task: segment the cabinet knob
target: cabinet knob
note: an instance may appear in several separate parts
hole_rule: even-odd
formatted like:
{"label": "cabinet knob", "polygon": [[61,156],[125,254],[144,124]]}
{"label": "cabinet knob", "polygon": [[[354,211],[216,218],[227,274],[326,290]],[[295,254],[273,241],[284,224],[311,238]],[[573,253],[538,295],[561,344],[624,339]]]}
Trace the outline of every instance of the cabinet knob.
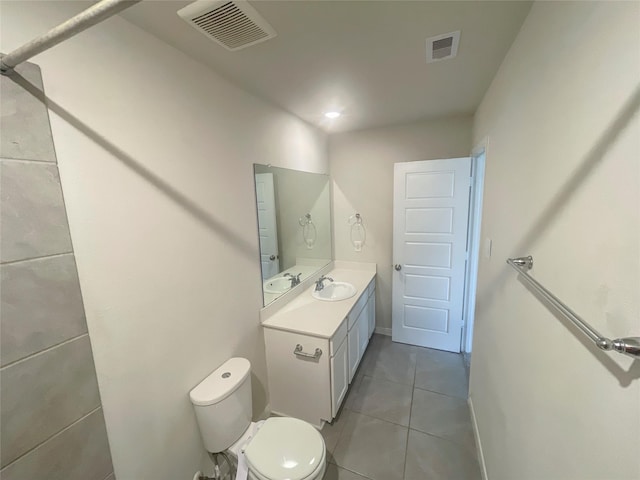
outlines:
{"label": "cabinet knob", "polygon": [[400,264],[395,264],[394,268],[395,268],[396,271],[401,271],[402,267]]}

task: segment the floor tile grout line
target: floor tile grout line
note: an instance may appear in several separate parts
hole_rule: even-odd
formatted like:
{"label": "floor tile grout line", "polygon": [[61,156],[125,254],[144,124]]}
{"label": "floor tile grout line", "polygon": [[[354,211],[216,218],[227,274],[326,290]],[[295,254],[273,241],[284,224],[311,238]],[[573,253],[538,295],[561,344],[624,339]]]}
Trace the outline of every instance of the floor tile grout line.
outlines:
{"label": "floor tile grout line", "polygon": [[[373,415],[361,412],[351,409],[349,409],[350,412],[380,421],[396,426],[403,428],[407,428],[408,430],[409,426],[408,425],[404,425],[374,416]],[[341,435],[343,434],[344,428],[343,429],[340,434]]]}
{"label": "floor tile grout line", "polygon": [[409,413],[409,418],[405,448],[405,453],[403,465],[403,471],[402,478],[405,479],[406,475],[406,467],[408,455],[408,446],[409,436],[411,428],[411,421],[413,409],[414,396],[415,390],[415,382],[417,374],[417,355],[416,358],[416,362],[414,366],[413,384],[410,386],[412,387],[411,392],[411,399]]}
{"label": "floor tile grout line", "polygon": [[409,425],[405,425],[386,419],[374,416],[374,415],[359,411],[358,410],[354,410],[350,408],[349,410],[354,413],[368,417],[377,420],[381,421],[400,427],[405,428],[409,428]]}
{"label": "floor tile grout line", "polygon": [[415,432],[421,433],[426,435],[440,439],[448,442],[464,449],[465,447],[464,445],[450,438],[439,435],[429,432],[424,431],[417,428],[409,428],[409,430],[413,430]]}
{"label": "floor tile grout line", "polygon": [[[407,429],[407,435],[405,443],[405,463],[406,461],[406,451],[408,443],[408,439],[409,427],[385,420],[363,413],[353,410],[344,408],[348,411],[370,418],[390,424],[396,426]],[[337,463],[337,461],[334,454],[332,454],[332,457],[335,461],[334,465],[350,472],[356,474],[369,480],[373,480],[370,477],[349,469]],[[338,441],[336,443],[336,447],[334,447],[334,453],[339,443],[341,437],[344,432],[344,426],[340,433]],[[404,465],[403,468],[403,474],[402,478],[404,478]],[[333,462],[328,461],[329,464]]]}
{"label": "floor tile grout line", "polygon": [[396,382],[389,380],[385,378],[374,377],[370,375],[364,374],[362,374],[362,377],[367,377],[372,380],[374,381],[391,383],[395,385],[399,385],[414,389],[413,384]]}
{"label": "floor tile grout line", "polygon": [[363,376],[366,376],[375,380],[385,381],[396,384],[401,385],[412,387],[413,385],[414,384],[399,382],[386,378],[376,377],[365,373]]}
{"label": "floor tile grout line", "polygon": [[350,472],[351,473],[352,473],[367,480],[373,480],[372,478],[358,472],[345,467],[341,466],[336,463],[334,465],[339,468]]}
{"label": "floor tile grout line", "polygon": [[433,390],[425,389],[427,388],[415,387],[414,385],[414,390],[417,389],[419,390],[437,394],[443,396],[445,396],[449,398],[457,399],[463,401],[468,401],[468,397],[461,397],[453,395],[447,394]]}
{"label": "floor tile grout line", "polygon": [[479,459],[477,455],[477,449],[474,442],[474,447],[476,451],[476,455],[470,453],[466,447],[462,444],[455,441],[451,439],[413,428],[409,428],[415,432],[444,441],[454,446],[464,454],[468,454],[468,456],[472,458],[479,464]]}

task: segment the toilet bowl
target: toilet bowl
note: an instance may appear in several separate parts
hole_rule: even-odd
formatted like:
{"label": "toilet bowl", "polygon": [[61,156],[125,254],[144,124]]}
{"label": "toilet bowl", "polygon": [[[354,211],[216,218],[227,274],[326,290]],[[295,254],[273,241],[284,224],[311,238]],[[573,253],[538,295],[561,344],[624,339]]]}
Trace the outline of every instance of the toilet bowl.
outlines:
{"label": "toilet bowl", "polygon": [[287,417],[274,417],[262,422],[255,423],[251,421],[252,413],[250,371],[250,362],[243,358],[232,358],[212,373],[190,392],[190,398],[195,410],[198,423],[205,448],[212,453],[229,452],[239,466],[239,473],[243,470],[240,466],[245,463],[247,467],[247,477],[251,480],[322,480],[326,467],[326,450],[323,437],[311,424],[299,419]]}
{"label": "toilet bowl", "polygon": [[311,480],[322,479],[326,466],[326,452],[324,440],[318,431],[308,423],[298,419],[286,417],[274,417],[261,422],[251,424],[243,436],[227,450],[237,462],[244,455],[248,470],[248,479],[253,480],[269,480],[284,479]]}

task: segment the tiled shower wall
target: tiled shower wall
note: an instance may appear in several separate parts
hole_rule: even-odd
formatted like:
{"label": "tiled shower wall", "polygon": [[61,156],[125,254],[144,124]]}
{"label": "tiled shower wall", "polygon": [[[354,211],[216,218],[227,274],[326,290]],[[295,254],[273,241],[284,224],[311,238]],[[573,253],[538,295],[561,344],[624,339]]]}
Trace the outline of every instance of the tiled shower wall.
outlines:
{"label": "tiled shower wall", "polygon": [[0,243],[0,371],[1,479],[6,480],[44,479],[51,480],[114,480],[113,469],[71,239],[66,214],[47,110],[42,100],[22,87],[26,81],[43,93],[42,79],[39,67],[33,64],[23,64],[14,77],[1,76],[0,169],[0,186],[1,190]]}

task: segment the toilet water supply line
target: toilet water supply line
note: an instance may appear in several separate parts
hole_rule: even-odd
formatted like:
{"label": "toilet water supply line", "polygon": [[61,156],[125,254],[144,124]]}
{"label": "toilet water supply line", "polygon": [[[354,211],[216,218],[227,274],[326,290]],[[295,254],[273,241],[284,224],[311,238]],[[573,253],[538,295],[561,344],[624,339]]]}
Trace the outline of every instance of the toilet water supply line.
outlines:
{"label": "toilet water supply line", "polygon": [[0,74],[5,75],[12,75],[15,67],[36,55],[93,26],[141,1],[142,0],[102,0],[68,20],[5,55],[0,60]]}
{"label": "toilet water supply line", "polygon": [[229,456],[226,452],[222,452],[214,453],[208,452],[209,455],[214,465],[214,470],[213,477],[211,477],[204,475],[199,471],[194,476],[193,480],[220,480],[227,477],[227,473],[223,475],[217,456],[221,455],[229,466],[228,477],[232,480],[236,477],[236,470],[234,465]]}

